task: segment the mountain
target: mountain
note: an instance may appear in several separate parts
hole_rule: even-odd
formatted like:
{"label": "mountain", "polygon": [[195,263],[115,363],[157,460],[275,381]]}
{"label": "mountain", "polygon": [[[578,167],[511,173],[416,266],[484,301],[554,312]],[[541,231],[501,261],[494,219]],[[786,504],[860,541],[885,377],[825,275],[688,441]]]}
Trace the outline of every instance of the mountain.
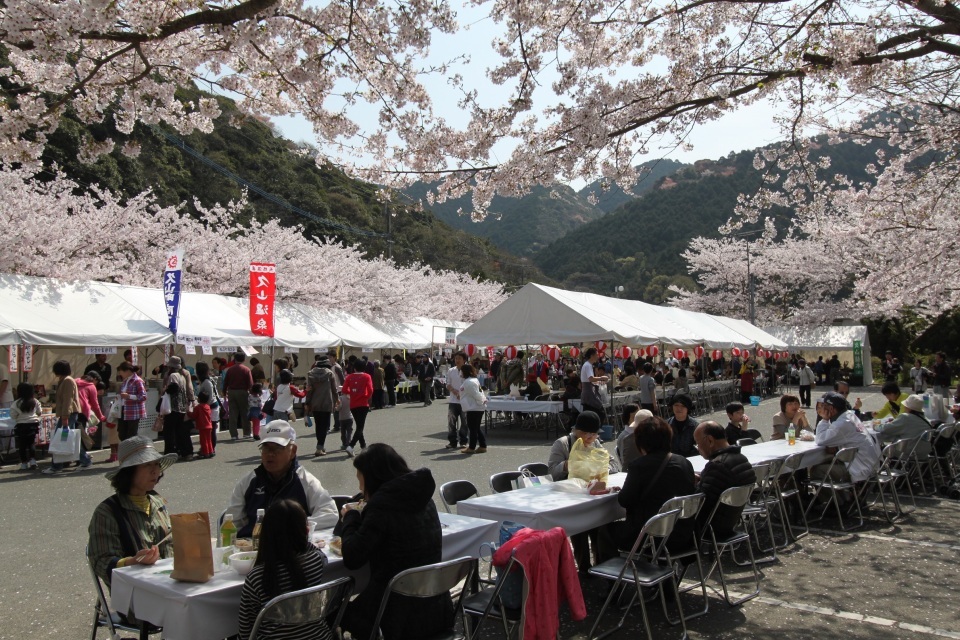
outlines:
{"label": "mountain", "polygon": [[[694,236],[719,237],[718,228],[732,217],[739,193],[754,193],[762,185],[762,176],[753,166],[754,150],[728,154],[719,160],[701,160],[658,179],[642,197],[630,200],[602,218],[578,228],[538,252],[533,259],[546,275],[560,282],[563,288],[613,295],[615,287],[625,287],[620,296],[656,303],[665,301],[670,283],[692,288],[696,286],[688,274],[682,254]],[[819,138],[812,141],[821,155],[829,155],[831,159],[829,174],[844,173],[856,182],[870,179],[863,169],[875,156],[878,145],[847,142],[831,145]],[[790,212],[780,211],[777,216],[788,216]]]}
{"label": "mountain", "polygon": [[170,129],[137,124],[130,140],[141,148],[138,156],[132,158],[117,149],[88,165],[79,160],[81,144],[86,135],[98,140],[126,138],[118,134],[109,109],[100,125],[87,126],[67,115],[50,138],[42,160],[48,169],[56,164],[64,173],[82,186],[97,185],[128,197],[150,189],[161,206],[180,205],[192,212],[194,197],[205,206],[241,199],[246,187],[249,204],[242,214],[249,219],[277,219],[284,225],[304,225],[304,234],[354,244],[371,257],[391,252],[401,265],[419,261],[436,269],[454,270],[519,286],[531,277],[545,279],[534,266],[493,245],[490,241],[453,228],[427,212],[403,205],[392,205],[387,212],[376,197],[379,186],[354,180],[335,167],[314,161],[316,150],[284,139],[267,123],[241,113],[232,100],[198,91],[181,91],[180,96],[196,100],[202,95],[216,99],[222,112],[211,133],[176,134]]}
{"label": "mountain", "polygon": [[636,167],[640,176],[629,193],[625,192],[622,188],[615,184],[610,185],[605,191],[603,187],[604,183],[598,179],[578,191],[578,195],[587,200],[592,194],[596,199],[595,206],[604,212],[608,213],[655,188],[661,178],[668,176],[689,165],[670,159],[660,159],[648,161]]}
{"label": "mountain", "polygon": [[[429,206],[433,213],[442,221],[457,229],[488,239],[496,246],[517,256],[529,256],[573,230],[604,215],[604,211],[590,204],[587,199],[567,186],[557,185],[551,188],[536,187],[524,197],[514,198],[496,196],[492,200],[487,218],[479,222],[473,222],[469,214],[472,210],[471,197],[467,195],[457,199]],[[431,184],[418,182],[405,190],[406,195],[424,203]],[[461,209],[465,211],[462,216],[457,211]]]}

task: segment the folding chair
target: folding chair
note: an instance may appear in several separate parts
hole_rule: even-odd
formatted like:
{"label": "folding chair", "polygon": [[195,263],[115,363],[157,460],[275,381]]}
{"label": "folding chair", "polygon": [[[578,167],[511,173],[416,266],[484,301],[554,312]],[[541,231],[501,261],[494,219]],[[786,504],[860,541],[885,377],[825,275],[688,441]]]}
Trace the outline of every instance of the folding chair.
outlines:
{"label": "folding chair", "polygon": [[531,463],[526,463],[519,466],[518,471],[522,473],[527,471],[534,476],[542,476],[549,475],[549,468],[547,464],[538,462]]}
{"label": "folding chair", "polygon": [[[477,637],[481,626],[488,617],[493,616],[500,618],[507,640],[511,638],[515,630],[520,630],[521,636],[525,620],[527,598],[529,590],[529,583],[527,579],[526,568],[515,558],[515,549],[509,561],[502,570],[498,570],[498,576],[493,585],[473,594],[466,596],[463,601],[464,620],[466,625],[468,619],[476,619],[470,632],[470,637]],[[502,598],[504,589],[519,571],[521,580],[520,607],[515,609],[505,605]]]}
{"label": "folding chair", "polygon": [[[824,491],[828,492],[829,496],[820,515],[816,520],[821,521],[832,503],[835,506],[841,529],[845,531],[863,526],[863,516],[859,501],[859,492],[853,482],[848,480],[833,480],[831,475],[838,462],[845,466],[852,462],[858,451],[858,447],[849,447],[840,450],[834,456],[824,478],[820,479],[809,479],[808,484],[815,489],[814,494],[806,510],[808,512],[814,505],[817,499]],[[853,503],[856,508],[859,520],[857,526],[848,528],[844,526],[841,506],[838,497],[839,491],[848,491],[853,497]]]}
{"label": "folding chair", "polygon": [[102,580],[96,573],[92,559],[89,555],[89,547],[87,547],[85,553],[88,563],[88,567],[95,586],[97,597],[94,608],[94,615],[91,633],[91,640],[96,640],[98,629],[107,627],[111,639],[119,638],[117,630],[138,634],[140,638],[145,640],[150,634],[161,632],[162,629],[145,623],[133,624],[129,622],[118,612],[110,608],[103,586]]}
{"label": "folding chair", "polygon": [[495,493],[502,493],[510,491],[514,489],[512,482],[524,474],[519,471],[506,471],[491,475],[489,479],[491,490]]}
{"label": "folding chair", "polygon": [[[718,571],[724,599],[729,606],[737,606],[760,595],[760,576],[755,563],[749,533],[732,528],[729,533],[717,532],[714,521],[721,512],[721,507],[726,507],[725,518],[739,520],[743,509],[750,500],[754,485],[743,485],[725,490],[719,497],[707,521],[701,541],[710,545],[713,562],[703,579],[705,584],[712,575],[714,570]],[[735,547],[745,543],[748,552],[756,586],[755,590],[736,600],[731,600],[728,590],[726,576],[723,571],[722,556],[723,552],[729,550],[732,558],[736,564]]]}
{"label": "folding chair", "polygon": [[[466,585],[472,581],[476,565],[474,559],[468,556],[447,561],[408,569],[399,573],[390,580],[373,623],[370,640],[376,640],[381,636],[379,627],[391,597],[394,594],[410,597],[426,598],[438,596],[449,592],[462,582]],[[462,638],[470,639],[469,630],[464,619],[464,627],[465,635],[456,634],[454,627],[448,631],[421,638],[421,640],[450,640]],[[462,588],[456,600],[454,611],[464,618],[462,603],[468,588]]]}
{"label": "folding chair", "polygon": [[[922,454],[918,451],[921,447],[921,443],[926,443],[932,452],[931,444],[933,432],[928,430],[916,438],[912,449],[909,454],[908,460],[911,474],[915,473],[921,488],[923,495],[930,495],[934,491],[928,492],[926,488],[925,476],[930,472],[931,462],[930,453]],[[931,483],[933,482],[933,478],[931,474]]]}
{"label": "folding chair", "polygon": [[954,446],[954,438],[956,430],[955,425],[944,425],[938,429],[931,445],[931,458],[933,458],[931,470],[936,472],[938,476],[940,486],[948,484],[955,474],[952,462],[951,448]]}
{"label": "folding chair", "polygon": [[276,637],[283,634],[284,629],[310,624],[326,624],[325,620],[332,615],[333,621],[331,628],[335,636],[353,589],[354,578],[346,576],[312,587],[280,595],[268,601],[256,618],[250,634],[250,640],[258,640],[261,625],[269,623],[273,626],[269,631],[265,631],[264,638]]}
{"label": "folding chair", "polygon": [[748,429],[743,431],[744,435],[749,438],[753,439],[757,443],[765,441],[762,434],[759,430],[755,429]]}
{"label": "folding chair", "polygon": [[[758,475],[758,486],[751,500],[751,505],[762,506],[766,511],[766,516],[768,524],[768,531],[771,538],[771,548],[767,549],[758,546],[761,551],[772,551],[774,560],[776,556],[776,550],[782,550],[789,546],[791,542],[790,526],[786,514],[786,510],[780,495],[780,476],[785,464],[785,458],[777,458],[764,463],[768,468],[766,475],[762,480]],[[774,515],[778,517],[779,525],[784,534],[784,540],[782,544],[777,544],[773,531]],[[764,562],[758,558],[757,562]]]}
{"label": "folding chair", "polygon": [[479,495],[478,491],[474,484],[466,480],[457,480],[445,483],[440,488],[440,495],[443,505],[448,513],[452,513],[451,507],[456,505],[460,501]]}
{"label": "folding chair", "polygon": [[[756,558],[752,561],[756,563],[776,562],[776,545],[773,532],[770,510],[771,502],[769,494],[769,480],[771,467],[769,463],[753,465],[756,481],[750,499],[741,513],[741,520],[747,532],[752,534],[752,540],[759,552],[771,552],[770,556]],[[765,522],[767,530],[771,540],[770,547],[766,549],[761,543],[758,531],[758,524],[761,521]],[[750,562],[740,561],[736,563],[746,567]]]}
{"label": "folding chair", "polygon": [[[896,486],[897,482],[906,479],[909,487],[908,472],[897,467],[897,455],[902,452],[909,441],[902,440],[885,446],[878,461],[876,470],[867,481],[863,488],[862,493],[864,497],[871,487],[877,487],[878,496],[882,504],[885,517],[892,525],[897,517],[901,517],[906,514],[902,507]],[[890,516],[886,501],[885,492],[886,487],[890,488],[892,498],[896,509],[893,517]],[[876,504],[876,499],[872,504]]]}
{"label": "folding chair", "polygon": [[[627,556],[613,558],[588,569],[591,575],[614,581],[613,586],[589,634],[590,639],[599,640],[621,629],[634,603],[639,600],[648,640],[653,640],[642,588],[658,587],[662,605],[666,613],[666,600],[663,584],[669,581],[678,607],[681,607],[678,587],[673,567],[665,553],[666,542],[672,532],[680,512],[680,508],[653,516],[646,522]],[[620,591],[620,587],[629,583],[635,585],[635,590],[617,626],[596,637],[595,632],[605,612]],[[685,620],[681,609],[680,621],[683,631],[681,638],[687,638]],[[662,560],[666,564],[658,564]]]}
{"label": "folding chair", "polygon": [[778,485],[778,491],[785,516],[787,512],[787,504],[789,499],[795,499],[803,524],[804,530],[801,534],[795,533],[793,524],[789,523],[789,534],[795,542],[809,533],[809,524],[806,517],[806,506],[804,502],[805,490],[801,488],[796,478],[797,471],[801,468],[803,451],[789,455],[784,459],[783,468],[787,470],[787,474]]}
{"label": "folding chair", "polygon": [[747,446],[756,445],[757,441],[751,438],[741,438],[736,441],[737,446],[743,447]]}
{"label": "folding chair", "polygon": [[[684,558],[694,557],[697,565],[699,581],[692,585],[686,587],[678,585],[680,594],[691,591],[699,586],[702,592],[703,602],[703,608],[695,613],[685,615],[681,606],[678,605],[680,615],[686,621],[706,614],[710,608],[707,594],[702,561],[698,542],[694,536],[688,548],[678,551],[672,551],[667,547],[666,552],[667,561],[675,568],[678,583],[681,583],[685,572],[685,566],[678,561]],[[676,523],[687,520],[695,521],[705,499],[704,493],[697,493],[673,498],[665,502],[659,513],[665,513],[676,509],[680,510]],[[665,610],[668,622],[672,625],[680,624],[680,620],[671,620]]]}

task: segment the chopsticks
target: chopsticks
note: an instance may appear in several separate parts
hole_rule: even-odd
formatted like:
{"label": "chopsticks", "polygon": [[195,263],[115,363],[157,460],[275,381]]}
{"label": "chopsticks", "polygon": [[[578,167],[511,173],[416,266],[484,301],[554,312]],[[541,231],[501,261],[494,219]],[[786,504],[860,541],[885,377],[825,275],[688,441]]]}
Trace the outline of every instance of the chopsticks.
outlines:
{"label": "chopsticks", "polygon": [[153,544],[155,545],[152,546],[159,546],[164,543],[172,539],[173,534],[172,529],[165,537]]}

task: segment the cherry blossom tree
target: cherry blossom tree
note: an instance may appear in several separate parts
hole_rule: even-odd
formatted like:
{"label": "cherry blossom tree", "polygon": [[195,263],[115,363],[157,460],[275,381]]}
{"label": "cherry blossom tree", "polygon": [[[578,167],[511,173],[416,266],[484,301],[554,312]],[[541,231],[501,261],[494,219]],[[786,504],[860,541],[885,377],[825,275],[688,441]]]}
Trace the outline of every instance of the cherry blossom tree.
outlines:
{"label": "cherry blossom tree", "polygon": [[345,310],[370,320],[403,320],[413,314],[472,322],[505,299],[500,284],[478,281],[465,274],[434,270],[420,264],[403,268],[384,258],[366,259],[358,248],[306,238],[299,227],[284,227],[275,221],[238,226],[233,220],[246,203],[240,202],[206,208],[195,202],[200,218],[193,218],[175,207],[158,207],[148,192],[124,202],[100,188],[81,193],[78,185],[60,175],[49,181],[39,182],[28,169],[0,170],[0,233],[10,240],[0,245],[0,272],[78,280],[96,280],[157,288],[167,251],[177,246],[185,249],[184,288],[190,290],[238,296],[248,295],[248,263],[257,260],[277,262],[279,299],[313,303],[319,300],[331,308]]}

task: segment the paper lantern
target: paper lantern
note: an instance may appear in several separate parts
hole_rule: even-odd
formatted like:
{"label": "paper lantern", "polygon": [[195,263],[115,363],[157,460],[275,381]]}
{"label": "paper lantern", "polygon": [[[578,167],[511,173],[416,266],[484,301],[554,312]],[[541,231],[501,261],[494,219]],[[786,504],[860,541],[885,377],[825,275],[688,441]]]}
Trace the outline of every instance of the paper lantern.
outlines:
{"label": "paper lantern", "polygon": [[477,347],[472,344],[465,345],[463,350],[469,359],[474,356],[477,352]]}
{"label": "paper lantern", "polygon": [[704,355],[705,351],[704,347],[697,345],[693,350],[694,355],[698,358],[700,358]]}
{"label": "paper lantern", "polygon": [[775,361],[780,361],[778,360],[782,359],[782,353],[778,352],[773,353],[773,357]]}
{"label": "paper lantern", "polygon": [[504,351],[504,356],[508,359],[512,359],[516,358],[518,351],[516,347],[511,345],[507,347]]}
{"label": "paper lantern", "polygon": [[541,354],[545,356],[546,356],[550,348],[550,345],[544,344],[545,345],[541,345],[540,350]]}
{"label": "paper lantern", "polygon": [[580,356],[581,352],[580,348],[579,348],[575,346],[570,348],[569,353],[572,358],[576,358]]}
{"label": "paper lantern", "polygon": [[723,357],[723,352],[720,350],[713,350],[711,353],[712,360],[719,360]]}
{"label": "paper lantern", "polygon": [[553,348],[548,349],[546,356],[550,361],[558,362],[562,356],[560,349],[556,347],[551,347]]}
{"label": "paper lantern", "polygon": [[628,346],[624,346],[621,350],[621,357],[625,359],[626,359],[630,358],[633,353],[633,352],[632,348]]}
{"label": "paper lantern", "polygon": [[594,344],[598,351],[602,352],[606,350],[607,345],[608,344],[603,341],[596,341]]}
{"label": "paper lantern", "polygon": [[681,349],[678,348],[672,352],[673,357],[679,360],[684,358],[687,354],[685,350]]}
{"label": "paper lantern", "polygon": [[766,350],[765,353],[765,358],[768,359],[772,358],[774,354],[770,350]]}
{"label": "paper lantern", "polygon": [[783,359],[789,359],[790,357],[790,356],[789,352],[785,351],[781,353]]}
{"label": "paper lantern", "polygon": [[653,345],[649,347],[648,352],[649,356],[655,358],[659,355],[659,348],[657,345]]}
{"label": "paper lantern", "polygon": [[742,352],[740,348],[734,347],[731,351],[732,356],[736,357],[740,356]]}
{"label": "paper lantern", "polygon": [[748,359],[750,356],[750,351],[748,350],[744,350],[741,352],[741,356],[745,359]]}
{"label": "paper lantern", "polygon": [[648,351],[646,347],[641,347],[638,352],[638,356],[642,358],[646,358],[648,355]]}

